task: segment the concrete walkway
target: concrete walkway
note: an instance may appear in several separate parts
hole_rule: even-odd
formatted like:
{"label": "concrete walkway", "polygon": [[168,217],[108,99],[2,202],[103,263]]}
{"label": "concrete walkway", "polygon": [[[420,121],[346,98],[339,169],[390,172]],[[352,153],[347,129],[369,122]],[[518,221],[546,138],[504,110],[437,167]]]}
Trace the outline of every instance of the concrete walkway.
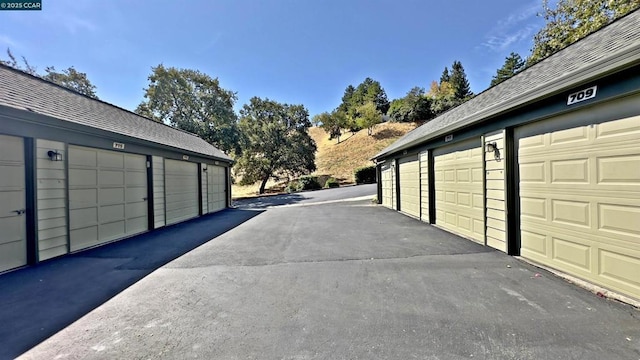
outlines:
{"label": "concrete walkway", "polygon": [[[135,284],[125,280],[103,305],[91,305],[91,311],[24,354],[25,359],[201,358],[208,359],[632,359],[640,359],[640,310],[596,296],[546,272],[501,253],[460,238],[364,200],[359,202],[334,202],[312,205],[275,207],[245,218],[238,226],[150,273]],[[13,306],[13,319],[28,318],[37,305],[17,296],[1,307]],[[83,294],[80,286],[68,294],[68,302],[58,308],[81,306]],[[3,293],[21,285],[0,277]],[[59,274],[49,286],[55,294],[58,283],[72,282]],[[12,341],[11,334],[1,334],[0,350]],[[93,259],[86,258],[82,266],[91,269]],[[46,303],[47,292],[37,294]],[[0,313],[5,325],[7,313]],[[138,271],[125,265],[123,270]],[[205,221],[216,222],[215,215]]]}

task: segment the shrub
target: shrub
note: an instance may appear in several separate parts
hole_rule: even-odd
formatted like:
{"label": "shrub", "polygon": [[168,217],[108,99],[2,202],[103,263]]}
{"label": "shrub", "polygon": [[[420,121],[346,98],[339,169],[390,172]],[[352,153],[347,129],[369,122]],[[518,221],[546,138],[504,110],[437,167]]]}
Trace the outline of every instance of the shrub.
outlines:
{"label": "shrub", "polygon": [[355,170],[355,179],[357,184],[366,184],[375,183],[376,181],[376,167],[372,165],[372,166],[363,167]]}
{"label": "shrub", "polygon": [[292,181],[288,183],[284,189],[285,192],[290,193],[297,191],[298,184],[296,181]]}
{"label": "shrub", "polygon": [[339,183],[335,178],[331,177],[325,182],[325,188],[335,188],[339,187]]}
{"label": "shrub", "polygon": [[309,190],[315,190],[320,189],[322,188],[318,181],[317,177],[315,176],[301,176],[297,181],[297,186],[296,190],[298,191]]}

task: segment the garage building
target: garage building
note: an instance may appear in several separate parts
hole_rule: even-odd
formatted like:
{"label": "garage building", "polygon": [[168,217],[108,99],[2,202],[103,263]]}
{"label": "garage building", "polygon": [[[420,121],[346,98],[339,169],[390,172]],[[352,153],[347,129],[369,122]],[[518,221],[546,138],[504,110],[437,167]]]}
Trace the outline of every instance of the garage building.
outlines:
{"label": "garage building", "polygon": [[23,72],[0,65],[0,272],[9,270],[125,238],[226,208],[230,202],[229,167],[233,160],[197,136],[151,120],[104,102],[90,98]]}
{"label": "garage building", "polygon": [[423,125],[374,156],[382,180],[379,184],[380,201],[383,205],[480,243],[590,282],[635,299],[640,299],[640,28],[640,10],[637,10]]}

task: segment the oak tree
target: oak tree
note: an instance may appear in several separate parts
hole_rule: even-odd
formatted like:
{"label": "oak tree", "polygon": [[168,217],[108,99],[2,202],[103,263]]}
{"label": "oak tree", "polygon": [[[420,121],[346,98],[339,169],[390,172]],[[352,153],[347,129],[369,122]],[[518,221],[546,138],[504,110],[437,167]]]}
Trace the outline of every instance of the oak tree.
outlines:
{"label": "oak tree", "polygon": [[149,84],[145,90],[144,101],[140,103],[136,110],[139,114],[160,122],[166,123],[179,129],[194,133],[213,145],[228,153],[240,153],[240,148],[237,116],[233,109],[234,104],[237,99],[236,93],[221,87],[218,80],[196,70],[166,67],[161,64],[152,68],[152,73],[148,76]]}
{"label": "oak tree", "polygon": [[242,135],[242,154],[237,160],[235,171],[241,178],[240,184],[246,185],[260,181],[259,194],[264,193],[267,181],[272,178],[278,179],[286,177],[293,177],[311,173],[316,169],[315,160],[316,144],[309,135],[307,130],[311,125],[307,109],[302,105],[296,105],[282,104],[272,100],[253,97],[240,111],[240,120],[239,125]]}

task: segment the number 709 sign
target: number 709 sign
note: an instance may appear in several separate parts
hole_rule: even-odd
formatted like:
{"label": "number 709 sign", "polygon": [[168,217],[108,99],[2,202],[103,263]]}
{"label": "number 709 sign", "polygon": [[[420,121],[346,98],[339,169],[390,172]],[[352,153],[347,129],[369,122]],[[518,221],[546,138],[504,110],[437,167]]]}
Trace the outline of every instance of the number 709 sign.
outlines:
{"label": "number 709 sign", "polygon": [[581,90],[577,92],[573,93],[568,96],[567,105],[572,105],[576,103],[584,101],[595,97],[596,96],[597,86],[594,86],[589,88]]}

